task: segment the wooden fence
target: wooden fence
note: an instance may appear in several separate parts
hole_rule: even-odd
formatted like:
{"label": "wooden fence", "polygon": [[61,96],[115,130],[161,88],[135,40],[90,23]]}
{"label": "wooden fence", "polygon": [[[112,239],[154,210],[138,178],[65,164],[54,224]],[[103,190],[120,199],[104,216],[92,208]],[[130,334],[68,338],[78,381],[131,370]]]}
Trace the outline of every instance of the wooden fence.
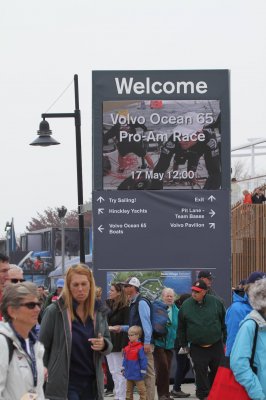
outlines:
{"label": "wooden fence", "polygon": [[237,285],[241,279],[246,279],[252,271],[266,271],[266,204],[259,205],[257,204],[237,204],[232,210],[231,230],[232,236],[232,284],[234,288]]}

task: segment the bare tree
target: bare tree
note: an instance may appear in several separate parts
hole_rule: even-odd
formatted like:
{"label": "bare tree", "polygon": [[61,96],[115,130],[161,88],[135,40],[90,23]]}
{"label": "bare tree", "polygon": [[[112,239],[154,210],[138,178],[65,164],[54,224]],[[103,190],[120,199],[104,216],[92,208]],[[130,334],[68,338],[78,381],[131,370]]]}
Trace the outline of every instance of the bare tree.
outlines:
{"label": "bare tree", "polygon": [[[28,224],[29,225],[25,228],[29,231],[33,231],[51,227],[60,227],[61,223],[60,224],[60,219],[58,213],[58,207],[53,208],[49,207],[41,213],[37,211],[37,217],[32,217]],[[74,210],[71,210],[66,213],[64,220],[65,220],[65,227],[70,228],[77,228],[79,224],[78,223],[78,212]],[[91,226],[92,216],[91,211],[84,213],[84,223],[85,227]]]}
{"label": "bare tree", "polygon": [[248,168],[244,160],[240,159],[239,159],[233,163],[232,164],[232,178],[234,178],[238,181],[244,179],[249,178],[250,176]]}

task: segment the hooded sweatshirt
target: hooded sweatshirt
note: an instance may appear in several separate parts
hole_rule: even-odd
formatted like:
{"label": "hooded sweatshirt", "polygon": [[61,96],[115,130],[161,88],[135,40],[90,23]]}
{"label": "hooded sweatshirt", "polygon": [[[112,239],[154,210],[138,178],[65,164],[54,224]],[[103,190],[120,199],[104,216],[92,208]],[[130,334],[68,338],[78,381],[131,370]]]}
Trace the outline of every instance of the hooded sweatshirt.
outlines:
{"label": "hooded sweatshirt", "polygon": [[[254,400],[266,400],[266,378],[265,380],[266,362],[265,352],[266,346],[266,322],[262,315],[257,311],[253,309],[242,322],[234,343],[230,357],[230,365],[237,381],[244,386],[250,398]],[[257,369],[257,373],[255,375],[250,366],[250,360],[252,352],[253,342],[255,330],[255,321],[258,325],[258,334],[256,344],[256,348],[254,360],[254,365]]]}
{"label": "hooded sweatshirt", "polygon": [[225,355],[229,357],[238,331],[240,323],[246,316],[248,314],[252,311],[252,307],[249,303],[248,297],[246,293],[242,296],[235,291],[233,294],[233,302],[231,306],[227,309],[225,319],[227,330],[226,352]]}

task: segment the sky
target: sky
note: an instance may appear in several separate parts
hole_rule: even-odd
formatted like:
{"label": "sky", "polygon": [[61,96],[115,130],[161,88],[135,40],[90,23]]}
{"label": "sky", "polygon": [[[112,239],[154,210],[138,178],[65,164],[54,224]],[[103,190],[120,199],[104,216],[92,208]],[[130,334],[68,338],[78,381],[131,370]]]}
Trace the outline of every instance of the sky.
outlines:
{"label": "sky", "polygon": [[230,69],[231,139],[232,147],[247,143],[248,139],[265,137],[266,45],[266,0],[166,0],[162,1],[140,0],[129,1],[115,0],[100,0],[96,1],[82,0],[9,0],[0,4],[0,88],[1,134],[0,154],[1,170],[0,237],[4,237],[6,222],[13,218],[17,236],[25,231],[28,222],[49,207],[65,206],[70,210],[77,209],[77,188],[74,119],[49,119],[54,138],[62,145],[45,148],[28,146],[36,137],[43,112],[74,112],[74,95],[73,76],[78,73],[81,116],[84,201],[91,199],[92,181],[92,111],[91,74],[93,70],[129,70]]}

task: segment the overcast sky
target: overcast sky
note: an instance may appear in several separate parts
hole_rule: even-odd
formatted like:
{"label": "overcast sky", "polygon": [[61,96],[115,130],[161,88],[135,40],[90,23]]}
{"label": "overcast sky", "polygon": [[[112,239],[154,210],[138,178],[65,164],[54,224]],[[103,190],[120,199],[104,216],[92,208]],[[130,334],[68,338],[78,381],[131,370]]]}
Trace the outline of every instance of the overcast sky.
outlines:
{"label": "overcast sky", "polygon": [[[196,69],[231,69],[231,138],[232,146],[243,144],[250,138],[266,137],[265,129],[266,53],[266,0],[166,0],[162,1],[146,0],[123,1],[119,0],[100,0],[96,1],[82,0],[9,0],[0,4],[0,45],[1,57],[0,70],[1,138],[1,175],[0,236],[4,234],[5,223],[14,218],[16,234],[23,233],[30,218],[47,208],[64,205],[69,209],[77,209],[77,197],[74,120],[68,119],[48,120],[54,136],[62,145],[45,148],[28,146],[30,142],[35,139],[42,113],[46,112],[57,98],[71,82],[75,73],[79,75],[80,97],[80,107],[82,115],[82,133],[84,200],[91,198],[92,179],[91,162],[91,70]],[[74,90],[73,83],[49,112],[74,112]]]}

